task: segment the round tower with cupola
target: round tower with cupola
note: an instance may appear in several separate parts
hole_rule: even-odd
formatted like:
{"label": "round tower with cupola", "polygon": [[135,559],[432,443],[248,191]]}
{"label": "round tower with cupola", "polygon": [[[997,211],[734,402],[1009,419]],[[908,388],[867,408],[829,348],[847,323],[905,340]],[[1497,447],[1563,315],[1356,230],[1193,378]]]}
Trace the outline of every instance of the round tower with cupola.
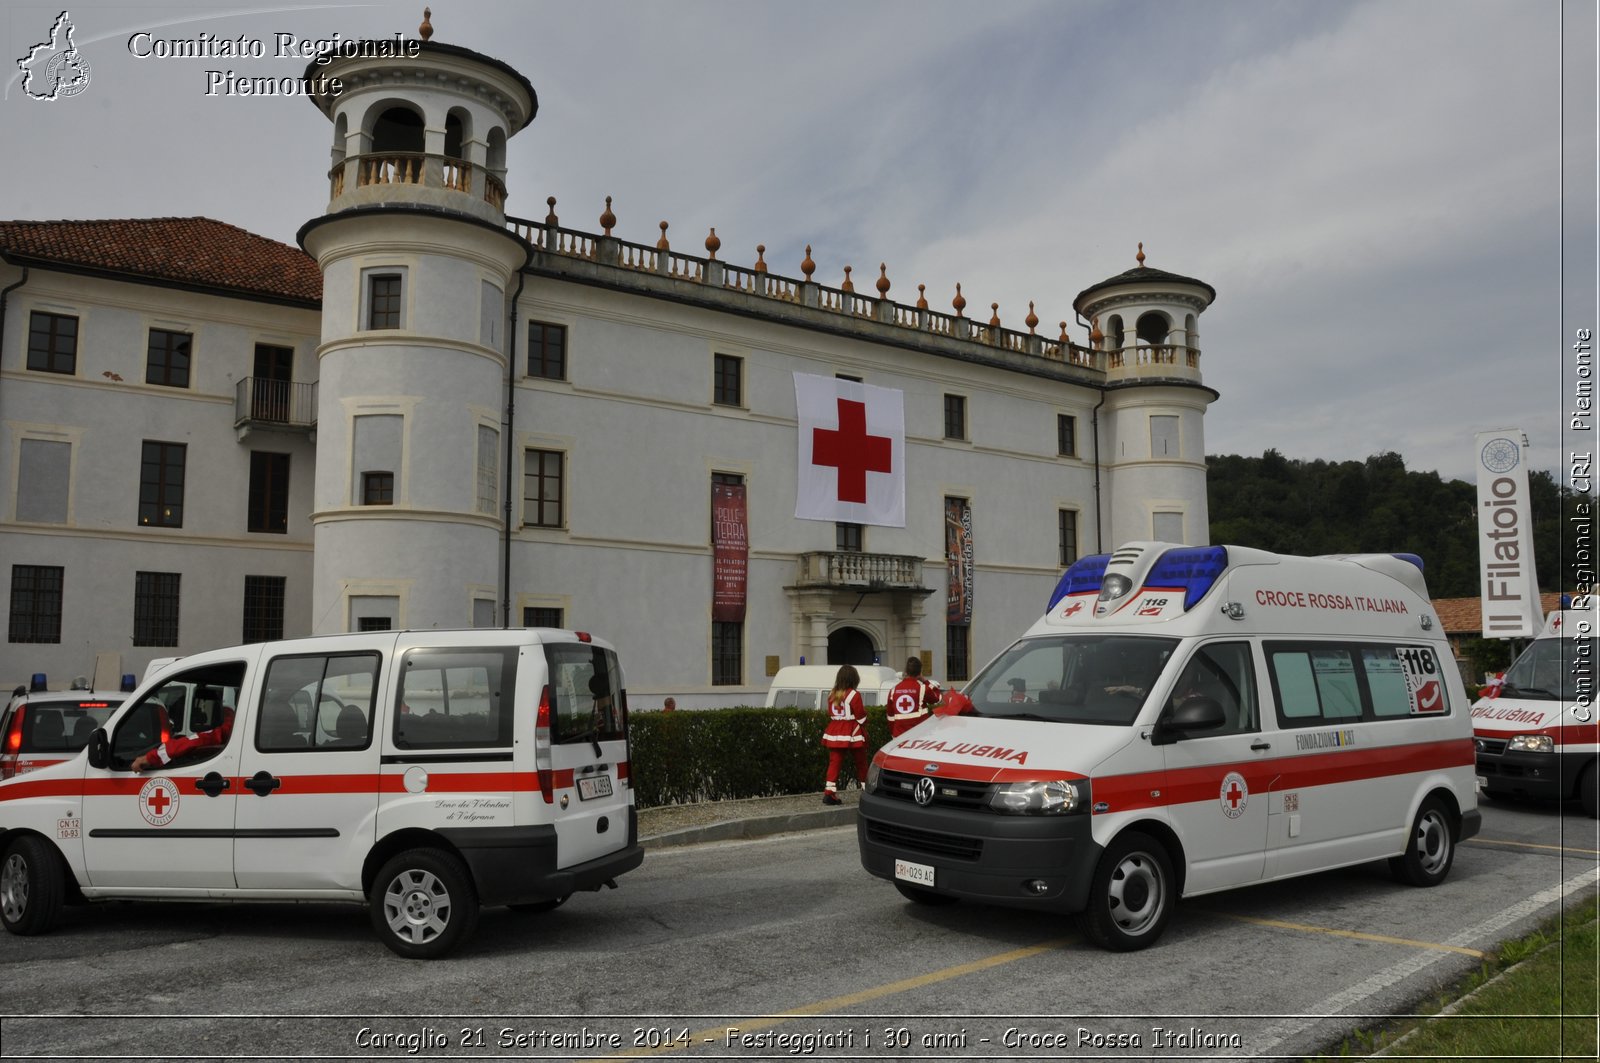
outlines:
{"label": "round tower with cupola", "polygon": [[314,513],[313,631],[497,625],[502,550],[505,400],[509,360],[506,309],[528,246],[504,225],[506,143],[535,117],[538,99],[530,83],[509,65],[470,50],[435,42],[427,13],[417,38],[350,43],[311,63],[306,75],[319,88],[310,99],[333,124],[328,210],[300,228],[299,241],[323,271]]}
{"label": "round tower with cupola", "polygon": [[1199,545],[1209,542],[1203,421],[1206,407],[1219,396],[1201,382],[1199,317],[1215,298],[1215,290],[1204,281],[1147,266],[1142,242],[1136,257],[1137,267],[1088,287],[1077,295],[1073,306],[1091,328],[1091,343],[1105,366],[1105,397],[1099,413],[1099,456],[1102,468],[1101,541],[1107,550],[1129,540],[1153,539]]}

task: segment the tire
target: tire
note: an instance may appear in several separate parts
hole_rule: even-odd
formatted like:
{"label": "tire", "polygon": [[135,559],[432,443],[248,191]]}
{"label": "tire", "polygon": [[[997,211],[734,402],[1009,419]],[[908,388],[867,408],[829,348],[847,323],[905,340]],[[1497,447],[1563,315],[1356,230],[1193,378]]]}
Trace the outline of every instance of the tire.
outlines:
{"label": "tire", "polygon": [[65,897],[65,869],[54,847],[40,837],[28,835],[17,838],[8,848],[0,862],[0,921],[10,933],[27,936],[45,933],[55,925]]}
{"label": "tire", "polygon": [[437,849],[414,849],[396,855],[383,866],[369,891],[370,917],[376,933],[388,948],[406,958],[431,959],[447,954],[472,932],[479,914],[479,902],[468,871],[456,855]]}
{"label": "tire", "polygon": [[1102,855],[1092,882],[1088,907],[1077,917],[1081,932],[1094,943],[1111,951],[1135,951],[1149,946],[1161,936],[1176,901],[1176,883],[1169,856],[1164,846],[1146,834],[1132,830],[1117,837]]}
{"label": "tire", "polygon": [[508,905],[509,909],[515,912],[529,914],[548,912],[560,907],[570,899],[571,893],[559,897],[537,902],[520,903]]}
{"label": "tire", "polygon": [[944,906],[957,903],[959,898],[945,894],[941,894],[929,889],[897,881],[893,884],[903,897],[918,904],[930,906]]}
{"label": "tire", "polygon": [[1578,792],[1585,810],[1591,818],[1600,818],[1600,763],[1591,762],[1585,771]]}
{"label": "tire", "polygon": [[1401,882],[1420,887],[1433,887],[1443,882],[1453,864],[1456,830],[1445,804],[1438,797],[1429,797],[1422,803],[1412,827],[1404,854],[1390,859],[1389,866],[1394,877]]}

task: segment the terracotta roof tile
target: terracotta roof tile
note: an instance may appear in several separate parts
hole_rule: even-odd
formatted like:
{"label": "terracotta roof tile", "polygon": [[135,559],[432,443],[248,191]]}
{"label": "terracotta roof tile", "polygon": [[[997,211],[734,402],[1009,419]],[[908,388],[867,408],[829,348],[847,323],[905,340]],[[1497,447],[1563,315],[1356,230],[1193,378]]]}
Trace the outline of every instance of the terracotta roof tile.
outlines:
{"label": "terracotta roof tile", "polygon": [[[1441,625],[1446,634],[1478,635],[1482,629],[1481,599],[1477,597],[1433,599],[1432,604],[1439,617]],[[1560,593],[1549,592],[1540,594],[1540,612],[1541,618],[1560,607]]]}
{"label": "terracotta roof tile", "polygon": [[64,268],[182,285],[317,306],[321,299],[322,277],[315,261],[301,250],[205,217],[70,221],[0,221],[0,254],[13,263]]}

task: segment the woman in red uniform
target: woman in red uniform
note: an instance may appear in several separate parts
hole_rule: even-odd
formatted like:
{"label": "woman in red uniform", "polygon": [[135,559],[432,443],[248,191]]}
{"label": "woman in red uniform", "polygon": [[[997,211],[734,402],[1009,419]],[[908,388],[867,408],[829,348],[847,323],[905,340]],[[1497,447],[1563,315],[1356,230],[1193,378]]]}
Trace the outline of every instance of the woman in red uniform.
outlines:
{"label": "woman in red uniform", "polygon": [[859,674],[854,666],[846,664],[840,667],[827,705],[829,718],[821,740],[829,755],[823,803],[834,806],[842,803],[837,794],[837,783],[845,750],[853,751],[858,784],[864,784],[868,766],[865,731],[867,715],[863,699],[858,690]]}

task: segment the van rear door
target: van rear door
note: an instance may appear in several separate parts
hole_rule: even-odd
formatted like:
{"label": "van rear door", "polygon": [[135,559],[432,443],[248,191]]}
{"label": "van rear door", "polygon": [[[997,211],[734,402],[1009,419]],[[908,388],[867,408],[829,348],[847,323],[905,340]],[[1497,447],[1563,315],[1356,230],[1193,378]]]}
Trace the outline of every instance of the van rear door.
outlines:
{"label": "van rear door", "polygon": [[548,682],[541,696],[537,760],[541,790],[550,810],[557,837],[557,867],[567,868],[614,852],[629,845],[629,808],[633,802],[628,759],[626,689],[616,654],[608,647],[575,639],[571,642],[545,642]]}

